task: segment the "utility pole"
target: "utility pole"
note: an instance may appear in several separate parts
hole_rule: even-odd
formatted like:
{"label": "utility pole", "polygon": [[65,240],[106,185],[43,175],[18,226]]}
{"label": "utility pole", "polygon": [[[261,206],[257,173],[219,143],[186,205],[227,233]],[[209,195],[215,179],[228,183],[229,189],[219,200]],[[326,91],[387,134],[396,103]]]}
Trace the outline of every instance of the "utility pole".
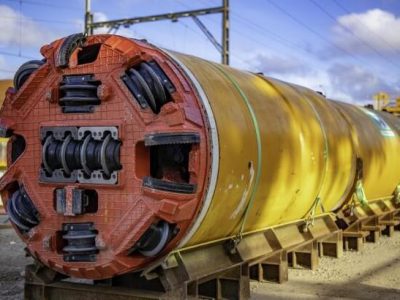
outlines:
{"label": "utility pole", "polygon": [[85,0],[85,18],[84,33],[87,35],[92,35],[93,33],[93,28],[90,26],[93,22],[93,15],[91,12],[91,0]]}
{"label": "utility pole", "polygon": [[[91,13],[90,0],[85,0],[85,34],[92,35],[95,28],[107,27],[111,29],[117,29],[122,26],[127,27],[140,23],[151,22],[166,20],[176,21],[181,18],[191,17],[195,23],[203,32],[206,36],[221,54],[221,63],[229,65],[229,0],[222,0],[222,6],[193,10],[184,11],[172,13],[162,14],[140,17],[121,19],[99,22],[93,22],[93,14]],[[218,13],[222,14],[222,43],[220,44],[217,40],[201,21],[198,17],[204,15],[215,14]]]}
{"label": "utility pole", "polygon": [[222,43],[221,62],[224,64],[229,65],[229,24],[229,0],[223,0],[223,8],[222,29]]}

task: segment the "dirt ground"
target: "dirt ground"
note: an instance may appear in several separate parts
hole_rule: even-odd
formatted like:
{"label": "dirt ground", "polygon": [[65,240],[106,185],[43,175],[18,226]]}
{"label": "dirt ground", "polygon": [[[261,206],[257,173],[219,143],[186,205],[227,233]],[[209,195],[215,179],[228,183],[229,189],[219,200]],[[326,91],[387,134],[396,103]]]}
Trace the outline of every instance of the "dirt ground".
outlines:
{"label": "dirt ground", "polygon": [[[400,232],[396,232],[393,238],[382,237],[376,244],[366,244],[362,252],[344,252],[343,258],[337,259],[326,257],[321,258],[319,268],[315,271],[289,269],[289,282],[283,284],[263,283],[251,282],[251,294],[253,300],[266,299],[384,299],[400,299]],[[16,300],[23,299],[24,266],[32,261],[24,256],[23,245],[12,229],[0,229],[0,300]],[[5,219],[0,216],[0,224]]]}
{"label": "dirt ground", "polygon": [[386,237],[381,237],[376,244],[369,243],[365,244],[363,250],[359,252],[344,252],[343,256],[339,259],[327,257],[322,257],[317,271],[293,269],[289,269],[289,281],[283,284],[261,283],[251,283],[252,299],[354,299],[400,299],[400,232],[395,232],[394,236],[390,238]]}
{"label": "dirt ground", "polygon": [[[24,249],[24,245],[17,236],[13,229],[0,229],[0,300],[15,300],[23,299],[24,275],[24,271],[25,265],[31,263],[31,259],[25,257]],[[3,224],[4,220],[4,216],[0,216],[0,224]]]}

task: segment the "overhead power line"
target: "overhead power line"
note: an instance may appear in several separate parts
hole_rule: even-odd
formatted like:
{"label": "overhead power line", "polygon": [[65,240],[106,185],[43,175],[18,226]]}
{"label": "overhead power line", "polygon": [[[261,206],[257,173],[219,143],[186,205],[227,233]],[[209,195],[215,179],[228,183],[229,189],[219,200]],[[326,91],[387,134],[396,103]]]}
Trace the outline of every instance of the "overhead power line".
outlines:
{"label": "overhead power line", "polygon": [[[386,58],[381,52],[371,45],[368,42],[361,38],[349,28],[346,26],[339,23],[337,23],[338,25],[339,26],[345,30],[353,36],[364,45],[367,47],[384,60],[390,64],[399,67],[399,65],[392,61]],[[337,21],[335,17],[328,11],[314,0],[308,0],[312,3],[322,12],[331,19],[335,22]]]}
{"label": "overhead power line", "polygon": [[[296,51],[304,51],[302,52],[312,55],[316,55],[312,51],[306,48],[302,45],[294,42],[280,35],[275,32],[252,21],[243,17],[239,14],[232,11],[231,10],[231,14],[234,19],[248,27],[256,30],[265,38],[267,34],[269,37],[268,43],[260,39],[256,38],[252,35],[249,35],[247,31],[240,30],[235,27],[231,28],[231,31],[252,42],[266,48],[270,48],[270,42],[274,42],[284,47],[292,49]],[[249,64],[246,62],[238,56],[237,57],[232,50],[229,55],[233,56],[244,64]],[[217,24],[217,21],[213,19],[208,20],[216,24]],[[186,5],[184,5],[181,1],[177,1],[187,8],[191,8]],[[204,1],[200,1],[205,4],[209,4]],[[192,28],[188,27],[190,30],[194,31]]]}
{"label": "overhead power line", "polygon": [[16,72],[14,71],[0,68],[0,72],[13,74]]}
{"label": "overhead power line", "polygon": [[[314,55],[314,53],[306,48],[302,45],[294,42],[280,35],[275,32],[252,21],[243,17],[242,15],[231,11],[231,15],[235,19],[248,27],[252,27],[254,29],[258,31],[265,37],[267,33],[273,41],[281,45],[286,47],[297,51],[300,50],[308,54]],[[239,34],[246,39],[260,45],[264,47],[269,47],[269,45],[260,40],[255,38],[247,33],[236,28],[231,28],[231,31]],[[181,1],[177,0],[183,7],[190,9],[190,7]],[[211,5],[211,2],[201,0],[202,3],[206,5]],[[236,56],[237,59],[244,63],[244,60]],[[215,19],[210,19],[211,22],[217,23]],[[232,50],[230,55],[233,55]]]}
{"label": "overhead power line", "polygon": [[8,52],[0,51],[0,55],[9,56],[17,57],[27,59],[37,59],[37,58],[29,56],[13,53]]}
{"label": "overhead power line", "polygon": [[343,48],[335,44],[328,39],[310,26],[296,17],[292,14],[290,13],[281,6],[271,0],[267,0],[268,2],[278,10],[284,14],[296,23],[303,27],[307,30],[312,33],[318,37],[326,43],[331,45],[331,46],[353,58],[364,64],[366,63],[360,58],[354,55],[350,52]]}
{"label": "overhead power line", "polygon": [[[222,31],[221,60],[223,64],[229,64],[229,0],[221,0],[221,6],[184,11],[169,13],[146,16],[129,18],[98,22],[93,22],[93,15],[91,11],[91,0],[85,0],[85,33],[89,35],[93,34],[94,29],[104,27],[112,28],[127,27],[140,23],[151,22],[166,20],[176,21],[181,18],[190,18],[212,14],[222,14]],[[203,32],[207,32],[208,39],[212,34],[205,27],[203,23],[200,27]],[[212,41],[213,43],[216,41],[214,37]],[[199,24],[201,23],[197,22],[195,23]]]}
{"label": "overhead power line", "polygon": [[[377,38],[381,40],[384,44],[390,48],[395,52],[400,52],[400,49],[396,49],[398,48],[389,42],[383,37],[379,35],[373,31],[363,24],[360,25],[363,25],[363,29],[367,31],[369,34],[373,35]],[[349,14],[354,14],[336,0],[333,0],[337,6],[343,10],[345,12]]]}
{"label": "overhead power line", "polygon": [[[306,48],[302,45],[286,38],[267,28],[258,24],[251,20],[245,18],[240,14],[238,14],[232,11],[231,14],[235,18],[240,22],[257,30],[264,35],[267,34],[269,35],[271,39],[285,47],[290,48],[296,50],[300,50],[308,54],[315,55],[312,51]],[[304,26],[310,31],[317,35],[321,38],[326,42],[333,45],[336,48],[347,54],[353,58],[361,61],[360,57],[357,57],[343,48],[339,47],[328,40],[316,31],[311,28],[303,22],[302,22],[291,14],[290,18],[297,23],[304,27]],[[243,33],[241,35],[247,39],[255,42],[261,45],[265,45],[265,44]],[[239,32],[234,28],[230,29],[234,32]],[[336,3],[340,6],[337,0],[332,0]],[[382,57],[387,61],[389,61],[386,57]],[[201,2],[206,3],[204,0],[200,0]],[[279,10],[284,10],[281,6]],[[391,62],[391,66],[396,63]],[[341,8],[345,10],[345,8],[341,6]],[[273,3],[270,3],[277,8]],[[289,14],[287,11],[285,14]],[[371,33],[376,35],[375,33],[371,32]],[[350,12],[347,10],[348,13],[352,13]]]}
{"label": "overhead power line", "polygon": [[[243,17],[239,14],[235,13],[232,12],[233,17],[243,24],[249,27],[251,26],[254,29],[264,36],[267,34],[272,40],[281,45],[286,47],[297,51],[300,50],[308,54],[314,55],[314,53],[307,49],[303,47],[305,46],[295,42],[294,42],[275,32],[252,21]],[[254,40],[253,39],[255,38],[249,38],[251,37],[246,34],[245,35],[242,31],[241,35],[248,39]],[[232,30],[237,32],[237,30],[233,29]],[[263,44],[264,46],[267,44]]]}
{"label": "overhead power line", "polygon": [[[24,23],[26,23],[30,21],[45,23],[52,23],[69,24],[76,24],[75,22],[69,21],[57,20],[41,19],[33,18],[29,18],[21,21]],[[9,19],[20,20],[20,18],[19,17],[3,16],[0,18],[5,19]]]}
{"label": "overhead power line", "polygon": [[26,4],[32,5],[46,7],[58,9],[63,9],[72,10],[74,11],[82,9],[81,7],[71,6],[60,5],[47,2],[40,1],[22,0],[3,0],[5,1],[12,2],[16,4],[19,4],[19,2],[23,2],[21,3]]}

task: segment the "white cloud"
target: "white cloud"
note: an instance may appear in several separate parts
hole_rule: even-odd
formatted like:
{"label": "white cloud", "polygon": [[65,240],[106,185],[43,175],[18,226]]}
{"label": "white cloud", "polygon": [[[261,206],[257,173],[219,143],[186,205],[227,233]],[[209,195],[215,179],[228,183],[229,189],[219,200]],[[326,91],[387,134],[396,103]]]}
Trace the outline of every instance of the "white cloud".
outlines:
{"label": "white cloud", "polygon": [[74,19],[72,23],[73,23],[73,25],[75,32],[83,32],[84,30],[84,20],[81,18],[77,19]]}
{"label": "white cloud", "polygon": [[[353,53],[368,53],[374,51],[370,48],[372,47],[384,53],[395,53],[396,51],[400,51],[400,18],[389,12],[379,9],[374,9],[361,13],[354,13],[342,16],[337,19],[337,24],[333,26],[334,40],[337,45]],[[370,45],[371,47],[367,46],[366,44]]]}
{"label": "white cloud", "polygon": [[316,91],[320,91],[331,99],[354,103],[363,104],[367,102],[372,102],[372,96],[379,91],[386,91],[394,96],[400,93],[397,82],[392,82],[384,77],[373,73],[362,67],[343,63],[336,63],[326,68],[312,68],[304,61],[292,56],[285,57],[281,56],[262,53],[257,53],[249,62],[250,69],[263,72],[265,76],[276,78],[291,83],[306,87]]}
{"label": "white cloud", "polygon": [[[105,13],[101,12],[94,12],[93,15],[93,21],[96,22],[101,22],[108,21],[109,19],[107,15]],[[119,27],[116,33],[117,34],[122,36],[131,37],[132,37],[133,33],[132,32],[129,28]],[[105,34],[109,32],[110,28],[106,27],[102,27],[94,30],[94,33],[97,34]],[[111,32],[114,33],[113,29]]]}
{"label": "white cloud", "polygon": [[344,95],[349,95],[353,102],[371,102],[374,94],[381,91],[385,91],[394,96],[400,95],[400,88],[393,88],[399,86],[395,83],[391,83],[379,76],[364,69],[364,68],[358,66],[336,63],[328,69],[328,72],[332,87],[335,91]]}
{"label": "white cloud", "polygon": [[96,22],[100,22],[107,21],[109,20],[106,14],[102,12],[94,12],[93,15],[93,21]]}
{"label": "white cloud", "polygon": [[6,61],[3,55],[0,55],[0,68],[2,69],[6,69]]}
{"label": "white cloud", "polygon": [[299,58],[288,56],[287,57],[263,53],[257,53],[250,61],[249,59],[247,69],[263,72],[264,76],[275,78],[287,82],[309,88],[312,90],[321,92],[328,97],[334,99],[349,102],[353,102],[351,95],[344,93],[334,87],[327,71],[322,68],[310,68],[308,64]]}
{"label": "white cloud", "polygon": [[[0,55],[0,79],[7,79],[12,78],[13,74],[12,72],[8,72],[11,71],[11,68],[8,66],[6,58],[4,56]],[[2,96],[1,94],[0,97]]]}
{"label": "white cloud", "polygon": [[39,25],[30,18],[20,14],[20,13],[5,5],[0,5],[0,46],[15,46],[17,45],[23,47],[39,47],[50,42],[56,38],[56,34],[44,27]]}
{"label": "white cloud", "polygon": [[310,70],[304,62],[300,59],[292,57],[285,57],[272,54],[264,53],[258,53],[253,56],[248,62],[252,69],[261,72],[265,73],[267,75],[282,75],[295,74],[295,75],[308,73]]}

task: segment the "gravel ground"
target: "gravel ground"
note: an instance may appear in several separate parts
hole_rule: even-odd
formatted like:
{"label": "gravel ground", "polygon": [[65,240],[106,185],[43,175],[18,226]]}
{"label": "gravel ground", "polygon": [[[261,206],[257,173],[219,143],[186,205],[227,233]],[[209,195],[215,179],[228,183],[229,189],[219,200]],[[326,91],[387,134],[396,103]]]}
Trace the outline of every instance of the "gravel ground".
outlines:
{"label": "gravel ground", "polygon": [[[289,282],[281,284],[251,282],[252,299],[349,299],[400,299],[400,232],[396,232],[393,238],[382,237],[376,244],[366,244],[362,252],[344,252],[343,258],[337,259],[326,257],[321,258],[319,266],[316,271],[301,269],[289,269]],[[26,258],[23,250],[24,246],[12,229],[0,229],[0,300],[16,300],[23,299],[23,287],[24,267],[33,260]],[[0,217],[0,223],[4,221],[4,217]]]}
{"label": "gravel ground", "polygon": [[[15,300],[23,299],[24,273],[25,265],[33,261],[29,258],[25,257],[24,245],[16,234],[13,229],[0,229],[0,300]],[[4,220],[4,216],[0,216],[0,224],[3,224]]]}
{"label": "gravel ground", "polygon": [[321,257],[318,269],[314,271],[302,269],[289,269],[289,281],[281,285],[269,283],[259,283],[253,282],[251,285],[252,295],[252,299],[371,299],[400,299],[400,232],[395,232],[394,236],[390,238],[386,237],[381,237],[376,244],[369,243],[365,244],[363,250],[359,252],[344,252],[344,256],[339,259],[327,257]]}

